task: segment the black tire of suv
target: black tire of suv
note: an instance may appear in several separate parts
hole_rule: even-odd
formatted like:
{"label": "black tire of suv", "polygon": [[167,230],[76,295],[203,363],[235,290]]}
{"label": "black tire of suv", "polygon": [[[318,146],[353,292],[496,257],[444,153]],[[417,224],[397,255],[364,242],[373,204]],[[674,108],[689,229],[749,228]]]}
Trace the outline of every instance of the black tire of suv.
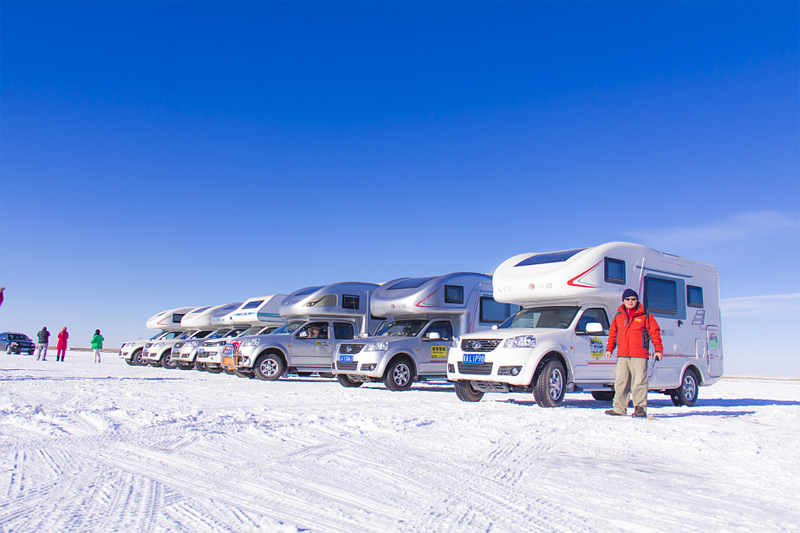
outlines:
{"label": "black tire of suv", "polygon": [[476,390],[471,386],[471,382],[467,380],[459,380],[454,383],[455,392],[457,396],[461,401],[468,402],[477,402],[481,400],[485,392]]}
{"label": "black tire of suv", "polygon": [[681,381],[681,385],[670,394],[674,405],[679,406],[684,405],[688,407],[692,407],[696,404],[699,394],[699,387],[700,383],[695,370],[691,368],[687,368]]}
{"label": "black tire of suv", "polygon": [[159,361],[161,367],[168,369],[174,369],[178,367],[178,362],[171,359],[171,352],[165,351],[162,355]]}
{"label": "black tire of suv", "polygon": [[177,362],[177,367],[182,370],[191,370],[195,367],[194,363],[187,363],[180,361]]}
{"label": "black tire of suv", "polygon": [[340,374],[336,376],[338,381],[343,387],[350,388],[356,388],[361,386],[365,382],[358,381],[354,381],[350,380],[348,376],[344,374]]}
{"label": "black tire of suv", "polygon": [[142,349],[140,348],[135,350],[131,356],[131,360],[135,365],[140,366],[145,366],[149,363],[143,359],[142,354]]}
{"label": "black tire of suv", "polygon": [[535,400],[540,407],[556,407],[562,404],[566,389],[566,376],[563,364],[556,359],[550,358],[543,366],[537,377],[533,392]]}
{"label": "black tire of suv", "polygon": [[278,380],[284,372],[284,363],[282,358],[276,354],[272,353],[267,353],[259,356],[256,360],[253,371],[258,379],[268,381]]}
{"label": "black tire of suv", "polygon": [[215,365],[207,364],[206,362],[206,369],[209,373],[216,374],[222,373],[223,371],[222,367]]}
{"label": "black tire of suv", "polygon": [[396,392],[409,390],[413,383],[413,368],[409,360],[404,357],[400,357],[393,360],[387,367],[384,373],[383,382],[388,389]]}

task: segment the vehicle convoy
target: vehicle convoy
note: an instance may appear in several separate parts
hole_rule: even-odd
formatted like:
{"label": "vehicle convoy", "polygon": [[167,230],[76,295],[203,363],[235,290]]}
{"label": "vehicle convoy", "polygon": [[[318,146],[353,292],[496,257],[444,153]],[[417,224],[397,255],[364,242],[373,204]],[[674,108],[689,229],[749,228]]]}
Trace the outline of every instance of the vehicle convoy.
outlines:
{"label": "vehicle convoy", "polygon": [[171,340],[181,335],[186,329],[181,326],[181,321],[184,315],[195,309],[195,307],[183,307],[160,312],[148,319],[146,323],[147,330],[162,330],[150,339],[137,340],[123,343],[119,350],[119,357],[123,358],[127,364],[135,366],[143,366],[149,363],[142,358],[143,351],[147,343],[153,343],[159,340]]}
{"label": "vehicle convoy", "polygon": [[7,354],[21,354],[24,352],[29,355],[33,355],[35,349],[35,345],[31,339],[26,335],[21,333],[6,332],[4,333],[0,333],[0,350],[4,350]]}
{"label": "vehicle convoy", "polygon": [[268,335],[242,337],[226,345],[223,357],[223,367],[234,370],[240,376],[254,375],[263,380],[277,380],[286,372],[307,375],[315,372],[332,377],[331,368],[331,358],[338,342],[354,339],[357,334],[368,334],[381,320],[371,316],[369,300],[378,285],[373,283],[343,282],[329,285],[304,288],[294,292],[285,298],[280,306],[280,314],[287,322]]}
{"label": "vehicle convoy", "polygon": [[448,353],[452,348],[455,338],[471,332],[484,330],[503,322],[518,308],[514,305],[496,302],[493,297],[491,277],[486,274],[460,272],[436,277],[414,278],[400,278],[381,285],[372,296],[370,306],[372,315],[386,317],[386,324],[372,336],[338,344],[331,366],[339,381],[344,387],[357,387],[366,382],[383,382],[388,389],[395,391],[405,391],[416,381],[447,378],[446,366]]}
{"label": "vehicle convoy", "polygon": [[501,264],[493,275],[494,296],[497,301],[522,305],[523,309],[495,329],[464,335],[448,357],[447,378],[454,382],[457,395],[462,401],[479,401],[486,392],[532,392],[538,405],[548,407],[560,406],[567,391],[590,391],[597,400],[612,401],[616,358],[605,358],[610,323],[621,304],[621,295],[626,288],[637,290],[644,308],[658,321],[664,346],[663,359],[657,363],[651,353],[648,370],[650,390],[668,394],[675,405],[695,405],[700,387],[714,384],[723,374],[718,272],[715,266],[659,252],[638,244],[613,242],[590,248],[514,256]]}
{"label": "vehicle convoy", "polygon": [[[170,356],[170,360],[180,369],[187,370],[195,368],[195,359],[200,345],[208,339],[220,339],[232,336],[236,336],[246,329],[246,325],[235,328],[228,326],[219,326],[220,318],[225,317],[241,306],[243,302],[235,302],[228,304],[214,306],[199,312],[189,314],[182,319],[182,326],[190,328],[204,330],[212,330],[211,333],[201,338],[179,340],[173,344]],[[201,364],[199,370],[205,370],[205,365]]]}
{"label": "vehicle convoy", "polygon": [[208,327],[201,329],[193,328],[189,326],[196,316],[204,313],[216,306],[196,307],[184,315],[181,319],[181,324],[184,332],[177,336],[171,339],[158,339],[147,343],[144,348],[142,354],[143,360],[148,364],[155,367],[162,367],[168,369],[173,369],[177,367],[177,362],[172,360],[171,353],[174,346],[177,342],[187,340],[200,339],[204,338],[213,332],[212,328]]}
{"label": "vehicle convoy", "polygon": [[[247,300],[239,307],[226,315],[215,318],[211,321],[236,327],[224,338],[208,338],[198,347],[195,363],[198,367],[203,367],[210,372],[218,373],[223,371],[222,363],[222,353],[226,344],[233,337],[260,335],[268,334],[284,323],[285,319],[280,316],[280,304],[286,296],[285,294],[278,294],[268,296],[251,298]],[[233,369],[229,369],[228,373],[233,373]]]}

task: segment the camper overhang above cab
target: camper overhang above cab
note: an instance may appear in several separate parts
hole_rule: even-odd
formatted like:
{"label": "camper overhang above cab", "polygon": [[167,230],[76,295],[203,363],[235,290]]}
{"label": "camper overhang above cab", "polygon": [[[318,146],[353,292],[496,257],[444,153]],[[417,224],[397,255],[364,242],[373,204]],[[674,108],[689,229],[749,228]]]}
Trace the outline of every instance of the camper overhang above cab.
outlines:
{"label": "camper overhang above cab", "polygon": [[251,298],[247,300],[236,310],[230,316],[231,324],[254,325],[278,325],[284,323],[285,319],[280,316],[280,305],[287,296],[284,294],[277,294],[267,296]]}
{"label": "camper overhang above cab", "polygon": [[181,307],[160,312],[146,321],[146,328],[152,330],[175,331],[181,331],[187,328],[182,326],[181,322],[184,316],[189,313],[198,308],[196,307]]}
{"label": "camper overhang above cab", "polygon": [[370,296],[379,286],[378,284],[358,282],[342,282],[323,286],[307,287],[294,292],[287,296],[280,305],[280,314],[283,319],[307,316],[353,318],[362,317],[368,313],[368,307]]}
{"label": "camper overhang above cab", "polygon": [[477,310],[479,296],[492,296],[492,281],[490,275],[478,273],[458,272],[440,276],[413,278],[399,278],[383,284],[371,297],[371,310],[373,315],[385,317],[412,316],[430,317],[469,314]]}
{"label": "camper overhang above cab", "polygon": [[209,328],[218,326],[211,321],[216,317],[224,316],[229,313],[234,309],[241,305],[242,302],[235,302],[235,303],[203,307],[185,315],[182,320],[182,326],[185,328]]}

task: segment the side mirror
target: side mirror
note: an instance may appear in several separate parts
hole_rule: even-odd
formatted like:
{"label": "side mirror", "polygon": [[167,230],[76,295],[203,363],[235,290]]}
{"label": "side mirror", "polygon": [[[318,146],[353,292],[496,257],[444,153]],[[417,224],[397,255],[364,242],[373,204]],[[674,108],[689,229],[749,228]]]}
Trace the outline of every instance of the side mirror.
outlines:
{"label": "side mirror", "polygon": [[439,332],[430,332],[425,339],[431,341],[436,340],[440,340],[441,336]]}
{"label": "side mirror", "polygon": [[498,325],[496,324],[494,325],[492,325],[491,328],[492,330],[496,330],[498,329]]}
{"label": "side mirror", "polygon": [[298,338],[308,338],[309,334],[308,331],[301,331],[298,335],[297,334]]}
{"label": "side mirror", "polygon": [[367,333],[362,333],[358,336],[361,338],[368,338],[369,336],[369,334]]}
{"label": "side mirror", "polygon": [[591,322],[586,325],[585,330],[587,333],[594,334],[600,334],[604,333],[603,327],[600,323],[596,322]]}

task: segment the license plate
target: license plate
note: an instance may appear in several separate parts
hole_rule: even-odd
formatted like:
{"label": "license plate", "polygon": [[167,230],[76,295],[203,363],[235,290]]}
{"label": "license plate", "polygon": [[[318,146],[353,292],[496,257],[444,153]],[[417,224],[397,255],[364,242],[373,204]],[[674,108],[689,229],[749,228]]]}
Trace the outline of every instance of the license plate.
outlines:
{"label": "license plate", "polygon": [[198,354],[203,354],[204,352],[204,348],[199,348],[198,350]]}
{"label": "license plate", "polygon": [[345,362],[352,363],[353,361],[353,355],[340,355],[339,358],[339,362]]}
{"label": "license plate", "polygon": [[485,361],[485,354],[463,354],[463,363],[483,364]]}
{"label": "license plate", "polygon": [[223,350],[223,354],[228,355],[232,355],[233,353],[233,346],[231,345],[226,345]]}

